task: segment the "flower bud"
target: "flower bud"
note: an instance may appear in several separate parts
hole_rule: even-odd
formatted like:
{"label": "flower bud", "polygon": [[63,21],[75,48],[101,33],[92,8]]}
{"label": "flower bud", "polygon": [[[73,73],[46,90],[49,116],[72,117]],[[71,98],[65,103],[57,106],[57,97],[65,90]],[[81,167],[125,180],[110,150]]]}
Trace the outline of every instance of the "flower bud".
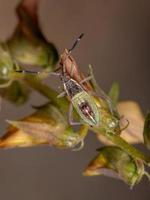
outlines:
{"label": "flower bud", "polygon": [[88,166],[84,172],[84,175],[88,176],[99,175],[105,175],[111,177],[120,179],[132,187],[140,181],[145,172],[143,163],[140,161],[135,160],[129,155],[124,151],[118,147],[112,146],[106,146],[108,147],[104,147],[98,150],[100,152],[99,153],[96,157]]}
{"label": "flower bud", "polygon": [[25,103],[28,99],[30,92],[29,88],[22,82],[20,81],[14,80],[10,86],[6,88],[1,89],[0,93],[4,99],[6,99],[12,103],[16,105],[21,105]]}
{"label": "flower bud", "polygon": [[12,58],[19,64],[22,66],[37,66],[41,67],[50,68],[51,71],[53,67],[55,65],[58,59],[58,54],[56,49],[52,43],[49,43],[44,40],[34,36],[29,38],[19,30],[17,30],[14,34],[7,42]]}
{"label": "flower bud", "polygon": [[4,44],[0,44],[0,88],[7,87],[9,84],[10,86],[10,83],[12,78],[11,74],[12,76],[12,71],[14,70],[14,66],[10,55],[6,45]]}
{"label": "flower bud", "polygon": [[54,146],[61,149],[72,149],[77,145],[81,143],[81,145],[83,141],[88,129],[84,126],[81,127],[79,132],[75,132],[72,127],[68,125],[67,121],[58,109],[54,106],[50,104],[46,104],[48,105],[43,106],[31,115],[19,121],[8,121],[11,125],[8,130],[6,134],[0,139],[0,148],[10,148],[26,146],[33,146],[37,145],[46,144],[52,146]]}

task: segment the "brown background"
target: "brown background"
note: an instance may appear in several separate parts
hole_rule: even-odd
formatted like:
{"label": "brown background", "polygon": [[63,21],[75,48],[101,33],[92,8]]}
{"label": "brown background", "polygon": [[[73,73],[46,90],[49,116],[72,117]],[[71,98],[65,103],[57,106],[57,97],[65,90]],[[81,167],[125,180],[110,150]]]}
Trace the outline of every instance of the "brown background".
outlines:
{"label": "brown background", "polygon": [[[132,99],[140,103],[144,112],[150,108],[150,93],[149,89],[150,65],[150,1],[146,0],[79,0],[74,1],[68,0],[57,1],[55,0],[41,0],[39,14],[43,30],[47,38],[51,41],[55,43],[61,53],[65,47],[69,48],[73,41],[81,32],[85,32],[85,37],[73,54],[82,68],[86,72],[89,62],[93,65],[97,80],[103,89],[107,91],[109,87],[114,80],[119,80],[121,87],[121,99]],[[69,199],[74,200],[80,199],[85,200],[107,200],[120,199],[124,200],[128,199],[135,200],[146,200],[150,199],[150,185],[146,178],[131,191],[126,185],[117,180],[104,177],[83,177],[81,173],[84,168],[95,154],[95,149],[101,146],[93,133],[88,135],[84,149],[79,152],[62,151],[48,147],[42,147],[22,149],[4,150],[0,150],[0,200],[65,200]],[[0,0],[0,36],[1,40],[7,38],[12,32],[17,22],[14,9],[18,1],[6,0]],[[4,119],[16,119],[31,112],[30,104],[36,104],[37,105],[47,99],[39,99],[39,95],[34,93],[29,103],[23,107],[17,109],[12,105],[7,102],[3,103],[3,108],[1,112],[1,134],[4,134]]]}

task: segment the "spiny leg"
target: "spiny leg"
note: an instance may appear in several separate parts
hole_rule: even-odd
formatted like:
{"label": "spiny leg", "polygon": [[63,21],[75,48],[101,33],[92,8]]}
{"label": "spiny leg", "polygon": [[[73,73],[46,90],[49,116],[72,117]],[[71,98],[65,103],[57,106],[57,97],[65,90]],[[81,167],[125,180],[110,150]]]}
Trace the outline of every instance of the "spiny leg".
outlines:
{"label": "spiny leg", "polygon": [[69,108],[68,116],[69,124],[72,125],[80,125],[83,123],[79,122],[74,122],[73,119],[73,114],[72,116],[73,112],[73,107],[72,103],[70,103]]}

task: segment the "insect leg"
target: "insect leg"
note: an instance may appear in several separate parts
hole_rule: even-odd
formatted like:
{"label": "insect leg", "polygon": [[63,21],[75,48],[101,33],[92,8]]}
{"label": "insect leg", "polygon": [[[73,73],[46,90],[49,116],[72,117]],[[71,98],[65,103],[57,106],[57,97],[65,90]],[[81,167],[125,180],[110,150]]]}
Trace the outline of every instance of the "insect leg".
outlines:
{"label": "insect leg", "polygon": [[93,69],[91,65],[89,65],[89,72],[91,77],[92,75],[91,82],[93,87],[97,94],[97,96],[103,99],[107,102],[109,109],[112,114],[114,114],[119,118],[120,118],[118,112],[111,99],[99,86],[96,81],[93,73]]}
{"label": "insect leg", "polygon": [[[110,113],[114,115],[119,119],[120,119],[120,118],[119,114],[117,110],[109,100],[104,98],[102,95],[94,91],[89,91],[88,93],[92,95],[93,96],[100,98],[101,98],[106,101],[109,108]],[[97,106],[99,107],[98,104]]]}
{"label": "insect leg", "polygon": [[[120,129],[120,133],[126,129],[127,129],[130,123],[128,119],[124,118],[124,116],[121,116],[120,118],[120,122],[122,122],[121,120],[123,119],[126,120],[126,124],[124,125],[125,126]],[[124,123],[122,123],[122,124],[123,124]]]}
{"label": "insect leg", "polygon": [[[75,67],[72,61],[71,63],[70,72],[70,76],[73,77],[74,73],[74,67]],[[66,72],[66,67],[64,62],[63,67],[63,72]]]}
{"label": "insect leg", "polygon": [[70,76],[73,77],[74,71],[74,67],[75,67],[72,61],[71,65]]}
{"label": "insect leg", "polygon": [[71,150],[73,151],[81,151],[79,150],[83,149],[84,145],[84,140],[81,140],[79,144],[79,147],[76,147]]}
{"label": "insect leg", "polygon": [[27,73],[34,74],[38,74],[42,72],[36,71],[24,70],[19,70],[21,69],[17,70],[14,72],[23,73]]}
{"label": "insect leg", "polygon": [[87,77],[80,82],[80,84],[82,84],[91,80],[92,78],[91,74],[90,76]]}
{"label": "insect leg", "polygon": [[49,73],[51,75],[55,75],[60,76],[60,73],[55,72],[43,71],[37,71],[23,70],[16,70],[16,72],[21,73],[25,73],[36,74]]}
{"label": "insect leg", "polygon": [[83,123],[79,122],[75,122],[74,123],[72,114],[73,112],[73,107],[72,103],[70,103],[68,115],[69,123],[71,125],[81,125]]}
{"label": "insect leg", "polygon": [[5,88],[10,86],[13,80],[10,80],[6,83],[0,84],[0,88]]}
{"label": "insect leg", "polygon": [[64,91],[58,95],[57,98],[60,98],[65,96],[66,94],[66,92]]}

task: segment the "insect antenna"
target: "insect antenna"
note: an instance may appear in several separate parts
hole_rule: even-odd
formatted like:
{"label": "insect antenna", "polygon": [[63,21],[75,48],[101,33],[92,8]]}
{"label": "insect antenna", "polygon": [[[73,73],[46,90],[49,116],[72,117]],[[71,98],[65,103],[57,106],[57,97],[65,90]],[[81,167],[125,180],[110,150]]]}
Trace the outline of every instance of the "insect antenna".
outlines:
{"label": "insect antenna", "polygon": [[40,72],[39,71],[35,71],[23,70],[15,70],[15,72],[21,73],[25,73],[36,74],[40,74]]}
{"label": "insect antenna", "polygon": [[78,43],[84,35],[84,33],[82,33],[76,40],[73,45],[69,50],[69,53],[71,53],[73,49],[77,46]]}

